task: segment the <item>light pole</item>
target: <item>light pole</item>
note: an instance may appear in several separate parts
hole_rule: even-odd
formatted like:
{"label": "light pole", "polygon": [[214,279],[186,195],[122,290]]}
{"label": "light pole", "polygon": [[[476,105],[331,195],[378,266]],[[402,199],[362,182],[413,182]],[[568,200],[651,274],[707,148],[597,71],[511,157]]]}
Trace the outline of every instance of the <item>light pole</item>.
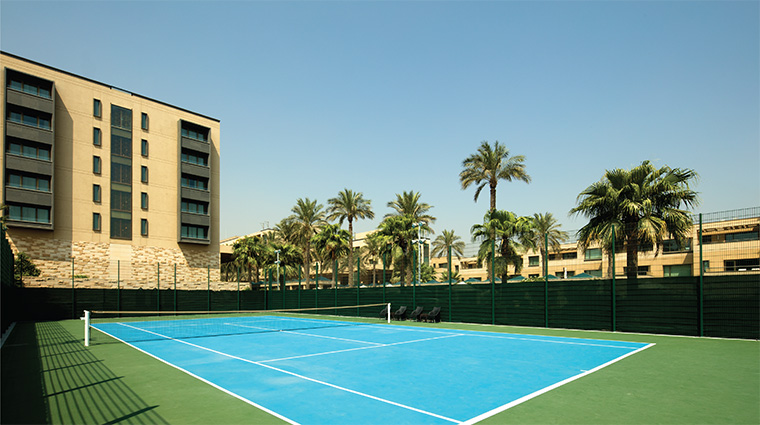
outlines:
{"label": "light pole", "polygon": [[423,225],[424,227],[424,222],[415,223],[412,227],[417,227],[418,231],[418,238],[411,243],[417,244],[419,252],[418,251],[417,272],[417,282],[421,284],[421,273],[422,251],[422,247],[427,238],[421,238],[421,230]]}

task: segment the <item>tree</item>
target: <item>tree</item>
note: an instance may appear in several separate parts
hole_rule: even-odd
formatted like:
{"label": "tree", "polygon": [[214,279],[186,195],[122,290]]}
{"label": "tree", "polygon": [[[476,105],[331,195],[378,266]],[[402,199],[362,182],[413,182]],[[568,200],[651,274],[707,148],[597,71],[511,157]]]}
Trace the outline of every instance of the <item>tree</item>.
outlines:
{"label": "tree", "polygon": [[375,232],[368,235],[365,241],[365,244],[361,250],[363,252],[365,261],[372,265],[372,283],[376,284],[376,265],[382,258],[388,244],[388,237],[383,235],[378,232]]}
{"label": "tree", "polygon": [[556,252],[560,252],[561,243],[568,239],[568,233],[560,230],[561,224],[558,224],[552,213],[548,212],[544,214],[536,212],[532,218],[532,230],[529,242],[530,247],[538,250],[540,263],[545,258],[549,250]]}
{"label": "tree", "polygon": [[635,167],[630,170],[619,169],[607,170],[601,180],[591,185],[578,195],[576,208],[571,209],[570,213],[588,217],[590,222],[579,230],[579,243],[584,247],[595,241],[611,242],[613,238],[621,240],[626,248],[627,279],[636,279],[638,272],[638,253],[640,244],[661,244],[667,235],[681,244],[689,234],[693,224],[690,213],[681,207],[691,208],[699,204],[697,192],[691,190],[691,184],[699,177],[694,170],[668,167],[655,168],[649,161],[643,161],[641,165]]}
{"label": "tree", "polygon": [[311,200],[308,198],[303,199],[299,198],[296,204],[292,209],[293,215],[287,218],[285,223],[287,227],[291,228],[295,240],[295,244],[301,248],[303,255],[304,269],[306,276],[306,287],[309,287],[310,278],[309,269],[311,261],[311,241],[313,236],[319,232],[321,228],[327,224],[325,218],[325,212],[322,211],[323,205]]}
{"label": "tree", "polygon": [[234,264],[248,270],[248,282],[254,282],[254,276],[257,283],[259,280],[259,272],[265,250],[266,244],[264,235],[247,236],[239,239],[233,244]]}
{"label": "tree", "polygon": [[411,281],[411,267],[410,269],[412,251],[411,248],[412,242],[417,236],[417,230],[413,225],[417,222],[409,215],[394,215],[386,217],[380,224],[379,229],[380,234],[387,237],[387,241],[394,247],[398,249],[398,255],[393,255],[397,249],[391,249],[394,272],[397,271],[403,280]]}
{"label": "tree", "polygon": [[433,207],[428,204],[420,201],[421,193],[410,191],[408,192],[404,191],[402,195],[396,194],[396,200],[388,202],[387,206],[395,210],[395,213],[386,214],[386,218],[393,216],[406,216],[410,217],[413,223],[423,222],[430,232],[433,230],[428,227],[435,222],[436,218],[428,214],[429,210]]}
{"label": "tree", "polygon": [[532,217],[518,217],[512,212],[500,210],[492,210],[485,214],[483,224],[475,224],[471,230],[473,240],[480,240],[479,261],[489,258],[491,254],[491,246],[492,242],[496,244],[499,256],[494,273],[499,270],[502,277],[502,282],[506,282],[508,278],[507,265],[512,264],[517,274],[522,268],[522,257],[518,252],[518,248],[530,243],[530,238],[532,226]]}
{"label": "tree", "polygon": [[353,267],[353,263],[354,259],[353,254],[353,221],[356,219],[374,219],[374,213],[372,210],[370,200],[365,200],[361,192],[353,192],[347,188],[340,192],[336,198],[332,198],[328,200],[327,219],[332,220],[338,219],[341,226],[344,220],[348,221],[349,242],[349,251],[348,255],[349,271],[349,286],[354,286]]}
{"label": "tree", "polygon": [[[351,236],[347,230],[341,229],[339,225],[335,224],[330,224],[323,227],[318,234],[312,237],[311,242],[315,250],[319,251],[323,260],[330,260],[329,263],[332,267],[340,257],[346,256],[349,252],[349,243]],[[333,273],[337,273],[336,269]]]}
{"label": "tree", "polygon": [[525,157],[521,155],[510,157],[508,148],[496,141],[492,148],[488,141],[482,141],[477,153],[466,158],[462,163],[463,169],[460,173],[461,186],[463,190],[474,184],[478,187],[473,198],[476,203],[483,188],[488,184],[490,191],[490,210],[496,210],[496,189],[499,180],[511,181],[515,179],[530,183],[531,178],[525,171]]}
{"label": "tree", "polygon": [[14,263],[14,272],[16,281],[23,286],[23,276],[39,276],[41,272],[33,263],[28,255],[20,251],[16,256]]}
{"label": "tree", "polygon": [[[451,265],[451,259],[450,254],[452,253],[457,256],[457,258],[461,260],[465,246],[465,244],[458,235],[457,237],[453,230],[443,230],[441,235],[437,236],[435,240],[432,243],[432,247],[431,256],[440,257],[445,254],[447,256],[448,264]],[[446,271],[446,280],[448,280],[448,271]]]}

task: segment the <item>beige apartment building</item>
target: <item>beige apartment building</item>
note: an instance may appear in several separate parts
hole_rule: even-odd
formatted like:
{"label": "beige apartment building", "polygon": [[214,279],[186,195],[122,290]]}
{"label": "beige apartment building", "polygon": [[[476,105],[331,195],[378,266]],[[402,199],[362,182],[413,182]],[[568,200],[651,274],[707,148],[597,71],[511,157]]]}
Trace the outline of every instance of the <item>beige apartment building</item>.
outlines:
{"label": "beige apartment building", "polygon": [[50,280],[71,279],[72,272],[93,286],[116,286],[117,278],[123,287],[138,287],[154,279],[157,268],[176,269],[178,283],[219,278],[220,121],[216,119],[4,52],[0,52],[3,84],[2,99],[4,118],[0,123],[3,140],[3,154],[0,158],[7,235],[14,252],[25,252],[42,272],[40,278]]}
{"label": "beige apartment building", "polygon": [[[754,213],[754,217],[738,219],[729,219],[703,223],[702,230],[702,262],[705,274],[760,274],[760,215]],[[695,225],[685,243],[680,246],[673,240],[667,240],[660,246],[643,246],[639,254],[638,275],[644,277],[698,276],[700,272],[699,226]],[[562,243],[559,251],[550,251],[548,255],[548,275],[562,279],[588,275],[592,277],[609,277],[612,264],[608,254],[596,245],[584,251],[578,247],[577,241]],[[488,281],[490,277],[486,268],[479,265],[476,257],[458,259],[454,257],[452,261],[452,273],[457,272],[462,280]],[[523,268],[518,275],[524,278],[543,277],[543,260],[538,252],[532,250],[523,254]],[[615,276],[622,277],[626,276],[626,255],[623,246],[615,254]],[[439,275],[448,269],[447,257],[429,259],[431,264]],[[510,265],[510,275],[515,275]]]}

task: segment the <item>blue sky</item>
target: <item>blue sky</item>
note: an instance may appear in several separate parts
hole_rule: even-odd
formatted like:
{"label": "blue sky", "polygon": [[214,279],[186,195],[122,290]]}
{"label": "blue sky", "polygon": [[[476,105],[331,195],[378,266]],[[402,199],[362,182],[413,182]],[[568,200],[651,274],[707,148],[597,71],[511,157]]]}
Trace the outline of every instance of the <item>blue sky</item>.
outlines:
{"label": "blue sky", "polygon": [[372,230],[389,210],[386,204],[404,191],[418,191],[437,219],[433,230],[452,229],[468,243],[470,226],[480,222],[489,205],[487,191],[474,203],[474,189],[460,190],[461,162],[485,140],[503,142],[513,155],[524,155],[532,183],[500,182],[496,206],[523,215],[551,211],[569,231],[583,226],[585,219],[567,216],[579,192],[602,177],[605,169],[630,168],[648,159],[658,166],[695,168],[702,201],[697,213],[760,206],[760,2],[756,1],[542,1],[366,1],[228,1],[140,1],[1,1],[0,6],[0,49],[221,120],[221,238],[250,233],[286,218],[298,198],[316,199],[323,204],[345,187],[363,193],[371,202],[377,218],[356,223],[355,231]]}

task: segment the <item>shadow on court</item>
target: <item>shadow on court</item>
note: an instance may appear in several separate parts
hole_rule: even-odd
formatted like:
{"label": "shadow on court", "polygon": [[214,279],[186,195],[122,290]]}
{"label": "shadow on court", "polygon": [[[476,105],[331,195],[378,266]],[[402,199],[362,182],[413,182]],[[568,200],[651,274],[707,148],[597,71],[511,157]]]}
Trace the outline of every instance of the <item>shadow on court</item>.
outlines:
{"label": "shadow on court", "polygon": [[18,323],[2,349],[2,408],[0,419],[1,423],[18,423],[53,424],[66,423],[89,424],[114,424],[118,423],[141,424],[165,424],[169,423],[154,410],[159,406],[148,405],[99,359],[83,347],[83,342],[77,339],[57,322]]}

